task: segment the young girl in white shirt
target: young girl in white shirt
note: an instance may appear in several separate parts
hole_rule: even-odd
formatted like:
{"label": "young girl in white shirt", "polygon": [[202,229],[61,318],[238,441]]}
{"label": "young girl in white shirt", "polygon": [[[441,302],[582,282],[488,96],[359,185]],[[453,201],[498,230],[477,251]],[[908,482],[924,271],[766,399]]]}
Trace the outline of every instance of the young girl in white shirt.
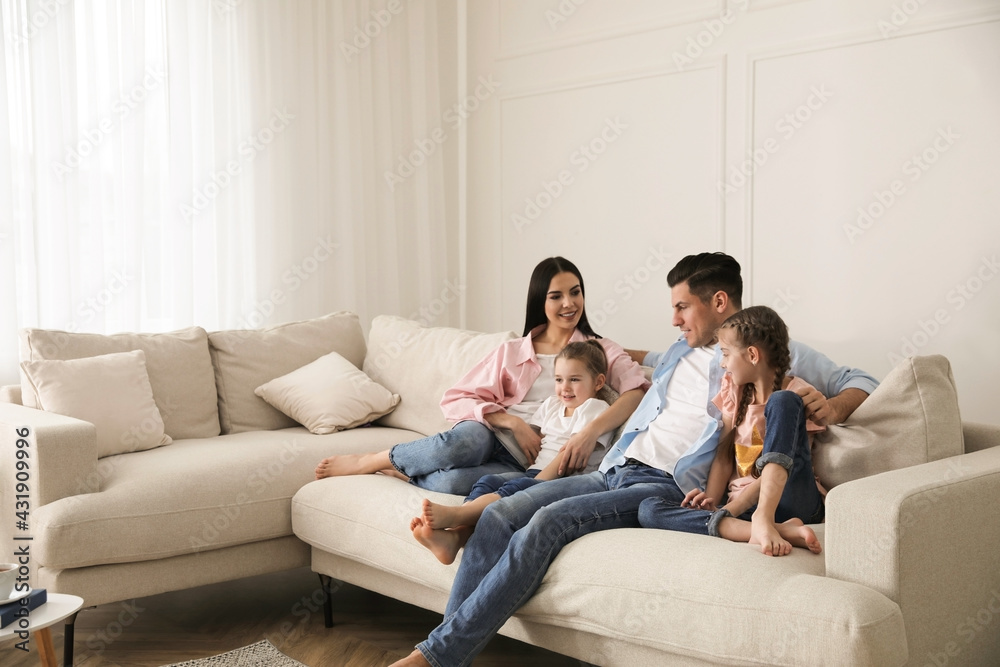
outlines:
{"label": "young girl in white shirt", "polygon": [[[807,420],[799,392],[813,387],[799,378],[786,377],[790,364],[788,328],[775,311],[765,306],[751,306],[729,317],[717,331],[722,355],[721,365],[726,371],[720,391],[713,401],[722,413],[723,427],[705,489],[693,489],[679,505],[664,498],[649,498],[640,504],[639,519],[641,526],[710,535],[758,545],[764,554],[774,556],[788,555],[794,545],[820,554],[821,546],[813,531],[804,524],[822,522],[824,514],[823,492],[813,473],[808,432],[825,428]],[[727,496],[726,505],[717,506]]]}
{"label": "young girl in white shirt", "polygon": [[[602,346],[595,340],[569,343],[555,358],[555,394],[546,399],[530,419],[529,424],[540,431],[542,438],[541,449],[534,463],[526,472],[484,476],[477,482],[462,506],[441,505],[424,498],[421,516],[413,518],[410,525],[415,538],[434,553],[442,563],[450,564],[471,533],[486,507],[497,500],[541,482],[558,478],[563,446],[570,438],[610,406],[598,395],[604,387],[607,373],[607,359]],[[582,473],[595,471],[602,460],[612,435],[609,431],[598,438],[598,444]]]}

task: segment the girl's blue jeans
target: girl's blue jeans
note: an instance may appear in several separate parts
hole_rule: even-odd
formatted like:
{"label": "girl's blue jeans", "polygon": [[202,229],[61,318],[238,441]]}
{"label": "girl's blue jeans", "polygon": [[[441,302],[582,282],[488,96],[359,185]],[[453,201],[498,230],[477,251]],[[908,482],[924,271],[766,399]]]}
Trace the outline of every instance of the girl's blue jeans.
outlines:
{"label": "girl's blue jeans", "polygon": [[[756,462],[758,472],[770,463],[781,465],[789,474],[775,514],[775,522],[783,522],[792,518],[799,518],[805,523],[821,523],[824,518],[824,502],[816,484],[811,459],[810,442],[806,431],[804,406],[801,398],[793,392],[785,390],[773,393],[765,406],[765,428],[763,452]],[[675,497],[647,498],[639,507],[639,522],[644,527],[718,536],[717,524],[729,513],[681,507]],[[755,506],[737,518],[751,520]]]}

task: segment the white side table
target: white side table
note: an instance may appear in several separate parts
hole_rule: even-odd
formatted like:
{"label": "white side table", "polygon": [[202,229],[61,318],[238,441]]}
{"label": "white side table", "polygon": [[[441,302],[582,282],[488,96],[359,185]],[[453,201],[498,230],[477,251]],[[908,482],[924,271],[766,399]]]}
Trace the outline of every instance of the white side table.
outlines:
{"label": "white side table", "polygon": [[[42,665],[46,667],[58,667],[51,635],[50,626],[75,615],[83,605],[83,599],[77,596],[57,593],[47,593],[47,602],[30,612],[28,631],[34,633]],[[13,636],[20,629],[16,623],[0,629],[0,640]],[[72,665],[72,648],[63,652],[66,658]],[[73,642],[72,637],[67,636],[64,641]]]}

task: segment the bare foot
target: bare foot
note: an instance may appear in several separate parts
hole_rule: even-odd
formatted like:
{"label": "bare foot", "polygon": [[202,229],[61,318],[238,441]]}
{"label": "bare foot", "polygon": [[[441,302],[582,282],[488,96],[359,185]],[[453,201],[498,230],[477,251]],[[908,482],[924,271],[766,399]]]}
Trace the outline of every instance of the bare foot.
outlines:
{"label": "bare foot", "polygon": [[371,474],[383,469],[392,467],[389,457],[389,453],[387,449],[386,451],[368,454],[355,454],[332,456],[321,461],[315,471],[316,479],[322,479],[328,477],[348,475]]}
{"label": "bare foot", "polygon": [[424,523],[433,529],[440,529],[453,528],[458,526],[467,524],[469,522],[463,520],[461,509],[462,506],[455,506],[441,505],[433,502],[426,498],[422,500],[422,516]]}
{"label": "bare foot", "polygon": [[778,531],[783,538],[792,544],[793,547],[805,548],[815,554],[822,553],[822,547],[813,530],[803,524],[801,520],[797,518],[793,518],[777,526]]}
{"label": "bare foot", "polygon": [[411,520],[410,528],[415,539],[428,549],[442,563],[446,565],[452,564],[456,558],[459,550],[463,547],[472,531],[467,527],[463,527],[452,530],[436,530],[427,525],[421,517],[416,517]]}
{"label": "bare foot", "polygon": [[755,513],[751,522],[751,532],[749,543],[759,545],[763,554],[770,556],[784,556],[791,552],[792,546],[788,541],[783,538],[773,521],[760,518]]}
{"label": "bare foot", "polygon": [[388,667],[431,667],[429,662],[425,659],[420,651],[415,649],[410,655],[403,659],[393,663]]}
{"label": "bare foot", "polygon": [[394,468],[389,468],[380,470],[375,474],[379,474],[396,478],[406,482],[410,482],[410,478]]}

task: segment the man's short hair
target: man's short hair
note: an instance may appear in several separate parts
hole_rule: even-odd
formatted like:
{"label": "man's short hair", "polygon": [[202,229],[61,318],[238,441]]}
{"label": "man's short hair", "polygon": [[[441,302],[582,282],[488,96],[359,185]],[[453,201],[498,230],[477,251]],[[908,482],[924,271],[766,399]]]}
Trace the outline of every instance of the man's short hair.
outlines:
{"label": "man's short hair", "polygon": [[740,272],[740,265],[733,257],[721,252],[716,252],[685,256],[672,268],[667,277],[668,285],[672,288],[677,285],[686,282],[691,293],[698,297],[704,303],[709,303],[715,292],[722,291],[728,295],[730,301],[737,309],[741,309],[743,283]]}

